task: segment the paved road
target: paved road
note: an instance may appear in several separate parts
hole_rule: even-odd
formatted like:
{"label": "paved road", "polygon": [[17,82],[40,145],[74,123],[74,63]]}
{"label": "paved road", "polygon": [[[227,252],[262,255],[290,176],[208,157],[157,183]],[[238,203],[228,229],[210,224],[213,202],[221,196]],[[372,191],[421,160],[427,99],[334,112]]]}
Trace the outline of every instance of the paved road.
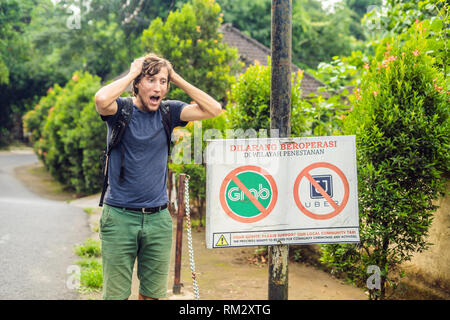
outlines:
{"label": "paved road", "polygon": [[73,252],[74,245],[83,243],[84,239],[89,237],[89,228],[86,214],[79,208],[63,202],[44,199],[30,191],[14,177],[14,167],[30,164],[37,161],[35,155],[30,152],[18,152],[0,152],[0,300],[33,299],[43,299],[47,300],[60,299],[79,299],[76,290],[69,289],[66,282],[70,282],[71,276],[68,272],[78,258]]}

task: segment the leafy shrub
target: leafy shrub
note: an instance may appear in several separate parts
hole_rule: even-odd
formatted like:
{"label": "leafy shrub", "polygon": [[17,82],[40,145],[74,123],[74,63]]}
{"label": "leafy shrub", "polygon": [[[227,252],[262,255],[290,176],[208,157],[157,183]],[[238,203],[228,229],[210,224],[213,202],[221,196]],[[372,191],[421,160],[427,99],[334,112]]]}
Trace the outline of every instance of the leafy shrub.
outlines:
{"label": "leafy shrub", "polygon": [[63,89],[57,85],[48,91],[47,96],[43,97],[35,108],[27,113],[24,118],[24,126],[31,135],[31,139],[34,143],[35,151],[53,177],[63,184],[72,187],[77,193],[86,194],[98,192],[101,186],[101,156],[105,145],[106,127],[99,117],[95,109],[94,96],[96,92],[100,87],[100,79],[87,73],[76,72]]}
{"label": "leafy shrub", "polygon": [[[198,208],[200,224],[202,226],[202,215],[205,208],[206,188],[206,171],[203,157],[207,139],[217,139],[224,138],[227,124],[227,114],[224,110],[221,115],[213,118],[200,121],[191,122],[184,128],[179,130],[185,134],[179,140],[177,145],[173,148],[172,161],[169,165],[170,169],[175,172],[177,182],[179,174],[184,173],[190,176],[189,187],[191,204]],[[183,154],[187,149],[190,152],[188,158]]]}
{"label": "leafy shrub", "polygon": [[376,56],[371,62],[362,78],[361,85],[355,92],[354,109],[343,123],[344,134],[355,134],[357,146],[358,178],[361,245],[323,245],[323,261],[337,270],[345,273],[355,282],[363,283],[367,276],[366,271],[369,265],[379,266],[381,272],[381,291],[370,290],[370,298],[385,298],[387,285],[394,287],[396,283],[389,273],[401,263],[410,259],[413,253],[427,248],[426,238],[436,207],[433,203],[445,190],[446,174],[450,169],[449,144],[449,99],[443,74],[434,66],[435,60],[430,54],[430,42],[422,24],[416,23],[407,34],[395,39],[385,39],[378,49]]}
{"label": "leafy shrub", "polygon": [[30,142],[34,143],[35,150],[38,155],[39,140],[42,136],[43,129],[48,115],[49,109],[55,105],[57,99],[61,94],[62,89],[57,83],[54,87],[47,90],[47,95],[41,98],[38,104],[32,109],[27,112],[23,117],[23,123],[24,131],[29,137]]}
{"label": "leafy shrub", "polygon": [[[252,130],[258,132],[262,129],[269,131],[270,127],[270,61],[268,66],[264,66],[257,63],[249,67],[239,78],[237,82],[232,86],[231,93],[231,99],[227,106],[228,122],[228,126],[233,129]],[[300,86],[303,74],[300,70],[297,75],[293,74],[291,82],[291,128],[292,136],[303,136],[308,127],[307,120],[302,109],[301,90]]]}

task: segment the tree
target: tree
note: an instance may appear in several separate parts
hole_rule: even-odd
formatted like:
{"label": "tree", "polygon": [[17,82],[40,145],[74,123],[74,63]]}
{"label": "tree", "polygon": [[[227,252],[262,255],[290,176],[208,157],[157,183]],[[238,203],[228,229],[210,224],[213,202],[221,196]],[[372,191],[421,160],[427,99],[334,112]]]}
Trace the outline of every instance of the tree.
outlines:
{"label": "tree", "polygon": [[48,0],[42,0],[41,5],[35,8],[32,15],[32,19],[26,32],[32,40],[36,54],[31,63],[46,69],[53,75],[48,84],[47,88],[56,82],[62,85],[69,80],[75,70],[84,70],[99,76],[105,80],[117,76],[128,66],[130,58],[136,48],[135,41],[126,38],[122,25],[117,20],[117,14],[110,12],[105,8],[94,12],[96,2],[91,3],[93,7],[86,8],[86,2],[81,2],[84,6],[75,6],[69,1],[59,1],[55,5]]}
{"label": "tree", "polygon": [[20,137],[22,133],[21,126],[21,115],[26,109],[27,104],[31,104],[34,100],[35,93],[41,91],[42,79],[32,77],[34,70],[27,65],[32,52],[30,39],[24,34],[30,19],[32,9],[36,5],[36,1],[29,0],[25,1],[11,0],[7,0],[0,3],[0,94],[2,98],[0,102],[0,145],[5,145],[9,143],[15,135]]}
{"label": "tree", "polygon": [[117,23],[121,25],[125,33],[126,39],[139,37],[142,33],[148,27],[152,20],[158,17],[162,18],[165,21],[168,16],[169,12],[180,8],[185,3],[190,0],[152,0],[154,1],[136,0],[127,1],[119,0],[105,1],[97,0],[97,7],[100,9],[110,13],[119,13],[116,17]]}
{"label": "tree", "polygon": [[[230,129],[242,129],[242,134],[255,139],[262,128],[268,134],[270,127],[270,81],[271,71],[269,62],[269,66],[265,66],[258,64],[250,66],[240,77],[237,83],[232,86],[231,93],[231,98],[227,107],[228,125]],[[301,83],[303,72],[299,71],[297,75],[292,73],[291,82],[291,126],[292,136],[303,136],[308,129],[306,110],[303,110],[301,95]]]}
{"label": "tree", "polygon": [[[328,60],[337,55],[349,55],[353,49],[360,45],[351,32],[352,18],[353,11],[342,5],[336,5],[334,12],[326,12],[323,8],[321,2],[316,0],[293,0],[292,5],[292,61],[303,68],[309,67],[315,68],[319,62]],[[266,46],[270,48],[271,30],[271,0],[243,1],[239,2],[231,0],[218,0],[224,10],[224,20],[231,23],[245,33],[254,38]]]}
{"label": "tree", "polygon": [[377,8],[381,8],[382,4],[382,0],[345,0],[344,2],[345,6],[351,10],[350,16],[352,20],[352,22],[350,26],[350,30],[352,34],[354,34],[357,39],[364,40],[366,39],[361,22],[361,20],[368,12]]}
{"label": "tree", "polygon": [[271,0],[236,1],[234,0],[217,0],[223,11],[224,15],[223,17],[225,22],[230,22],[235,27],[266,46],[270,47],[271,27]]}
{"label": "tree", "polygon": [[292,47],[293,62],[305,67],[315,68],[319,62],[330,60],[332,56],[349,55],[353,49],[358,47],[355,37],[350,32],[350,26],[352,22],[350,16],[351,12],[344,6],[336,6],[334,12],[325,12],[320,2],[313,0],[298,0],[293,2]]}
{"label": "tree", "polygon": [[370,12],[364,16],[362,22],[366,29],[369,30],[369,38],[371,42],[375,47],[383,38],[404,34],[413,26],[418,22],[428,20],[430,23],[431,32],[426,33],[429,38],[434,40],[433,44],[430,48],[432,56],[436,58],[434,62],[446,77],[447,73],[448,57],[449,53],[448,46],[448,28],[450,23],[449,6],[448,2],[444,0],[424,0],[419,2],[412,0],[388,0],[385,7],[379,8]]}
{"label": "tree", "polygon": [[14,22],[18,16],[20,21],[21,13],[20,15],[21,7],[18,1],[9,0],[4,2],[0,3],[0,57],[0,84],[9,84],[9,69],[5,62],[8,58],[9,52],[11,49],[10,45],[11,41],[10,39],[16,37],[16,33],[14,29]]}
{"label": "tree", "polygon": [[376,26],[375,31],[372,36],[376,38],[382,38],[389,35],[396,34],[401,34],[408,31],[409,27],[413,26],[416,20],[421,20],[434,19],[442,9],[448,10],[448,5],[445,0],[424,0],[420,1],[410,0],[387,0],[384,6],[374,7],[372,11],[368,12],[363,19],[363,24],[367,26],[370,25]]}
{"label": "tree", "polygon": [[356,15],[361,20],[364,16],[371,8],[382,5],[382,0],[344,0],[344,2]]}
{"label": "tree", "polygon": [[410,259],[413,253],[423,251],[429,246],[425,239],[437,207],[432,202],[445,192],[446,175],[450,168],[450,157],[448,151],[450,140],[448,92],[445,88],[449,85],[444,76],[436,67],[430,50],[434,44],[428,37],[433,30],[431,21],[417,22],[401,37],[385,38],[378,48],[377,54],[371,62],[361,80],[361,87],[355,91],[353,110],[343,122],[344,134],[356,134],[357,148],[358,178],[361,245],[324,245],[322,260],[339,271],[345,272],[353,281],[363,284],[368,266],[377,266],[381,272],[380,290],[370,289],[370,297],[374,299],[385,299],[387,287],[395,287],[396,282],[392,272],[401,263]]}
{"label": "tree", "polygon": [[130,58],[137,55],[139,38],[143,29],[147,27],[151,20],[157,16],[167,17],[168,11],[184,2],[180,0],[157,0],[153,1],[129,0],[125,2],[121,0],[104,1],[96,0],[5,0],[0,3],[0,93],[2,97],[0,104],[0,144],[7,144],[13,139],[22,138],[21,115],[38,102],[55,83],[64,86],[76,70],[83,70],[99,76],[105,81],[119,75],[129,66]]}
{"label": "tree", "polygon": [[[193,0],[192,4],[187,3],[179,10],[170,13],[165,23],[161,18],[156,18],[143,33],[141,47],[142,52],[154,52],[160,54],[172,63],[175,70],[187,80],[219,100],[224,100],[226,91],[234,80],[235,74],[243,67],[238,61],[237,51],[227,46],[222,40],[222,35],[217,31],[222,21],[219,5],[213,1],[207,0]],[[181,89],[175,88],[169,94],[172,98],[190,102],[189,98]]]}

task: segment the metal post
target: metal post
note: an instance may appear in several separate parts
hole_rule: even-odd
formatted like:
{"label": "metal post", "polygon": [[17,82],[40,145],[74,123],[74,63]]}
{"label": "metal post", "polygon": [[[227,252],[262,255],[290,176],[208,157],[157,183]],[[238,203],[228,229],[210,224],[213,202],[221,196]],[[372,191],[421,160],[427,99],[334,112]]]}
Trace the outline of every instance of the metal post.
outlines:
{"label": "metal post", "polygon": [[171,201],[173,200],[172,197],[173,188],[175,188],[173,181],[174,172],[172,170],[168,169],[168,186],[168,196],[169,198],[168,209],[172,217],[176,216],[175,215],[174,209],[175,211],[175,204]]}
{"label": "metal post", "polygon": [[173,287],[173,294],[180,294],[181,288],[183,285],[180,281],[181,264],[182,246],[183,222],[184,217],[185,213],[185,203],[184,199],[185,185],[185,180],[186,174],[180,174],[179,177],[177,195],[178,208],[177,217],[176,242],[175,270],[174,282]]}
{"label": "metal post", "polygon": [[[279,131],[279,137],[286,137],[290,136],[291,127],[290,123],[291,105],[291,58],[292,36],[292,0],[272,0],[271,19],[271,86],[270,109],[271,128]],[[288,255],[289,249],[288,245],[276,245],[274,246],[269,246],[269,267],[268,296],[269,300],[288,300]]]}

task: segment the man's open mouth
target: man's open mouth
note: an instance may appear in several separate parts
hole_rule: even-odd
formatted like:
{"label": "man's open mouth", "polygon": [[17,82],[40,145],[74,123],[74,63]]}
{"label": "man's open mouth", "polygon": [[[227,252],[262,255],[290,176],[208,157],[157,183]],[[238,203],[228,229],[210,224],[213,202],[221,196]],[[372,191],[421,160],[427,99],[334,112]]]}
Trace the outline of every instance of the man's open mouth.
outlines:
{"label": "man's open mouth", "polygon": [[158,103],[160,99],[160,96],[150,96],[150,102],[154,104]]}

